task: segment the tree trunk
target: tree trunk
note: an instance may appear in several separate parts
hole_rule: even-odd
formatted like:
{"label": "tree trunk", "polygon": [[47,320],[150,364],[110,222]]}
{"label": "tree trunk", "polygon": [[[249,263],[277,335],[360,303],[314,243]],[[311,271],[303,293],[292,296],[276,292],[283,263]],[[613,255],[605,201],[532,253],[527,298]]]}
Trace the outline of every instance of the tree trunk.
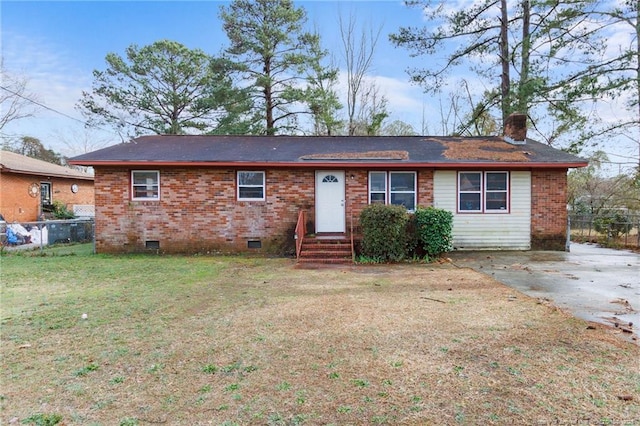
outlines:
{"label": "tree trunk", "polygon": [[[636,32],[635,36],[636,46],[636,53],[635,51],[636,59],[635,63],[637,80],[636,89],[637,90],[638,116],[637,117],[640,122],[640,6],[636,6]],[[637,172],[640,176],[640,125],[637,129],[638,133],[638,137],[636,141],[638,144],[638,168]],[[639,242],[640,240],[640,232],[639,234]]]}
{"label": "tree trunk", "polygon": [[510,111],[510,67],[509,54],[508,31],[508,25],[507,0],[501,0],[501,8],[500,51],[500,60],[502,68],[501,79],[501,101],[502,123],[505,123]]}
{"label": "tree trunk", "polygon": [[269,80],[271,76],[270,72],[271,66],[270,58],[266,58],[264,64],[264,68],[263,68],[265,79],[265,85],[263,91],[265,99],[265,104],[266,112],[265,110],[266,124],[266,135],[271,136],[275,135],[275,125],[273,112],[274,106],[273,108],[272,88],[271,83]]}
{"label": "tree trunk", "polygon": [[523,10],[522,37],[521,66],[517,104],[518,108],[517,112],[528,115],[528,110],[529,100],[531,96],[529,84],[530,54],[531,45],[530,24],[530,4],[529,0],[522,0],[522,6]]}

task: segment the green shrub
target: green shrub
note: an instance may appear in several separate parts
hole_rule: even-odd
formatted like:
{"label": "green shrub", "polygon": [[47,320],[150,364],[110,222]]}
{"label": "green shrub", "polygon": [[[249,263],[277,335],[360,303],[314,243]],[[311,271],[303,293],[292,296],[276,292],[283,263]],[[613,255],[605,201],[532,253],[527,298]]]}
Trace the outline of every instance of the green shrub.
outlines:
{"label": "green shrub", "polygon": [[629,232],[633,227],[633,225],[627,216],[621,212],[611,211],[598,216],[594,220],[594,227],[597,232],[605,235],[610,238],[617,238],[621,235]]}
{"label": "green shrub", "polygon": [[360,215],[360,223],[363,238],[362,243],[362,256],[383,262],[390,261],[400,261],[406,256],[407,242],[406,228],[409,218],[404,206],[372,204],[363,209]]}
{"label": "green shrub", "polygon": [[418,227],[415,214],[410,212],[408,215],[408,220],[405,228],[406,238],[406,250],[407,256],[419,257],[423,257],[425,253],[422,252],[420,237],[418,231]]}
{"label": "green shrub", "polygon": [[68,210],[65,204],[60,201],[57,200],[53,202],[53,207],[52,211],[55,218],[58,219],[71,219],[75,217],[73,213]]}
{"label": "green shrub", "polygon": [[448,211],[431,207],[423,208],[418,207],[414,215],[416,226],[416,231],[418,235],[421,248],[422,248],[428,257],[435,257],[452,250],[452,236],[453,214]]}

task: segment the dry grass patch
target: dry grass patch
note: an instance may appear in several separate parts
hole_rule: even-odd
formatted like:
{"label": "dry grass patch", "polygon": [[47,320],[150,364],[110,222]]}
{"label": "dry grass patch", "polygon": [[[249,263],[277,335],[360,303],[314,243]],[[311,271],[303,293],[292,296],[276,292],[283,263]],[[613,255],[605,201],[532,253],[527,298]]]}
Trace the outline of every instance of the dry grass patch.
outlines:
{"label": "dry grass patch", "polygon": [[60,415],[64,424],[348,424],[524,424],[567,422],[590,424],[638,424],[640,394],[639,347],[616,339],[604,329],[588,330],[586,323],[508,288],[483,275],[448,265],[419,265],[308,270],[295,269],[290,260],[201,257],[103,257],[99,256],[37,257],[5,256],[2,260],[2,407],[0,422],[21,421],[37,415]]}

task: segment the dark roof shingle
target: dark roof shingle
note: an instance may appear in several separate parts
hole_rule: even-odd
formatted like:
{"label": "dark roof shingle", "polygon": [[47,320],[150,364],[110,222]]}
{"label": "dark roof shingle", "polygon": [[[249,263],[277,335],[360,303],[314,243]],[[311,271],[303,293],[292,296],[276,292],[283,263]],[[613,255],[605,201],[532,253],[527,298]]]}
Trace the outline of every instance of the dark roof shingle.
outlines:
{"label": "dark roof shingle", "polygon": [[454,165],[491,165],[508,164],[514,166],[537,166],[580,167],[586,165],[586,160],[531,140],[521,146],[506,142],[500,137],[430,137],[426,136],[396,137],[364,137],[256,136],[192,136],[156,135],[139,137],[131,141],[75,157],[70,160],[70,164],[89,165],[140,165],[155,163],[168,165],[209,164],[241,164],[304,167],[331,164],[352,165],[401,164],[424,167]]}

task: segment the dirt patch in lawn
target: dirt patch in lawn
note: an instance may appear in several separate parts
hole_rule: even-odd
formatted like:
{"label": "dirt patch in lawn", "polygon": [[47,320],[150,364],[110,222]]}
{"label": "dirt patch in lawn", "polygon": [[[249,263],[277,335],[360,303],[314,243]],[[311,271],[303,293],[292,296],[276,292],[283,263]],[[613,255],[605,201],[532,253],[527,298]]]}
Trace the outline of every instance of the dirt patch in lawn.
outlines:
{"label": "dirt patch in lawn", "polygon": [[[606,328],[581,321],[546,303],[541,303],[478,273],[448,265],[416,265],[305,270],[295,269],[289,260],[192,258],[91,258],[66,270],[65,285],[55,285],[46,297],[41,294],[47,280],[29,280],[3,285],[3,293],[14,305],[11,316],[3,314],[2,337],[3,381],[1,423],[22,421],[36,415],[60,414],[65,424],[477,424],[543,424],[556,423],[599,424],[632,424],[640,418],[640,348],[616,338]],[[3,259],[3,270],[18,276],[11,259]],[[30,276],[44,270],[52,265],[32,266]],[[36,299],[23,299],[29,288],[38,295]]]}

